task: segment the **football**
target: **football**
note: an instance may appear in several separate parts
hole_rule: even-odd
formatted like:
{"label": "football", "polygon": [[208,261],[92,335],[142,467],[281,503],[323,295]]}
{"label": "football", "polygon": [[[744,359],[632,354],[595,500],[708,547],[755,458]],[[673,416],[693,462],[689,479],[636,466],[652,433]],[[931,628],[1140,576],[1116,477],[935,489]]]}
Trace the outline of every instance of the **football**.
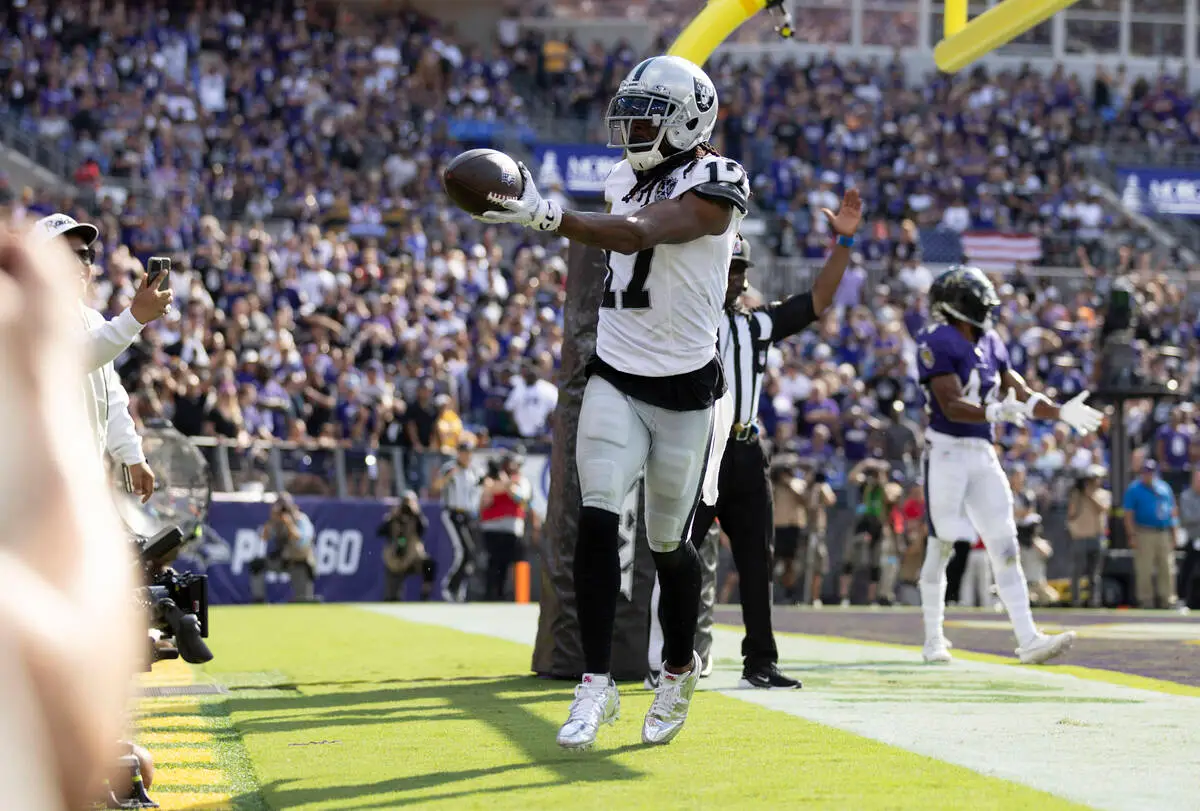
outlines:
{"label": "football", "polygon": [[443,184],[447,194],[454,204],[468,213],[476,215],[501,208],[489,201],[487,196],[492,193],[512,197],[519,197],[523,191],[523,181],[516,161],[499,151],[488,149],[475,149],[460,154],[451,161],[443,172]]}

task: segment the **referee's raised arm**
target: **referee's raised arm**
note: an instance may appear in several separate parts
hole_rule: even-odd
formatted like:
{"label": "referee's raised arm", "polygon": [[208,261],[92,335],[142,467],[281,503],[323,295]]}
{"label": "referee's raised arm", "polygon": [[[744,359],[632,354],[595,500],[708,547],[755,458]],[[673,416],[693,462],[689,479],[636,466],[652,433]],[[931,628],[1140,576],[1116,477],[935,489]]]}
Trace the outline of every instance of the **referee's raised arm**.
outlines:
{"label": "referee's raised arm", "polygon": [[796,334],[817,320],[831,305],[849,262],[855,234],[861,222],[863,206],[857,189],[849,189],[844,195],[841,206],[836,214],[828,209],[821,209],[835,235],[835,243],[829,256],[813,283],[811,291],[791,296],[784,300],[756,309],[767,314],[771,320],[770,341],[774,343]]}

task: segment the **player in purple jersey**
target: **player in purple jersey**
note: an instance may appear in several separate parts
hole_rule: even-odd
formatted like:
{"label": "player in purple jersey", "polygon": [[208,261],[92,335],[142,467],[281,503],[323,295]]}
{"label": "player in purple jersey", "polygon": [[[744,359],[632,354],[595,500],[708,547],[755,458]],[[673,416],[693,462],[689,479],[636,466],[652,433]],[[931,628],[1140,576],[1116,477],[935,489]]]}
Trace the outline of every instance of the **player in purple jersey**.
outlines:
{"label": "player in purple jersey", "polygon": [[1023,664],[1043,663],[1069,648],[1075,637],[1074,631],[1051,636],[1039,632],[1033,621],[1025,576],[1020,565],[1012,493],[993,444],[993,426],[998,423],[1022,425],[1029,419],[1061,420],[1083,435],[1098,430],[1102,414],[1086,405],[1087,391],[1060,406],[1031,390],[1010,365],[1005,345],[990,328],[991,312],[1000,302],[992,284],[978,268],[954,266],[939,277],[930,290],[931,322],[917,335],[919,378],[925,390],[930,422],[926,435],[924,475],[930,536],[920,580],[925,629],[924,659],[929,663],[951,662],[944,630],[945,571],[956,541],[982,539],[989,555],[999,595],[1007,610],[1018,642],[1017,655]]}

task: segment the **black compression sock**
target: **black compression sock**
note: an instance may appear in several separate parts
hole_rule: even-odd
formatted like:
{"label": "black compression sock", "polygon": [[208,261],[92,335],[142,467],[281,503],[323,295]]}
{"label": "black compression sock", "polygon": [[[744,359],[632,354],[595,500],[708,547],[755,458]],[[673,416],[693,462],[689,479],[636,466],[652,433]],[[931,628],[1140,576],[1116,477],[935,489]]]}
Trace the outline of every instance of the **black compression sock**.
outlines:
{"label": "black compression sock", "polygon": [[674,668],[685,667],[693,661],[695,636],[698,620],[702,575],[702,565],[696,549],[690,542],[685,540],[674,551],[666,553],[652,552],[657,570],[661,590],[659,608],[664,640],[664,664]]}
{"label": "black compression sock", "polygon": [[586,671],[590,673],[606,674],[610,672],[617,595],[620,587],[620,567],[618,543],[619,515],[597,508],[584,506],[580,513],[578,537],[575,552],[573,569],[577,610]]}

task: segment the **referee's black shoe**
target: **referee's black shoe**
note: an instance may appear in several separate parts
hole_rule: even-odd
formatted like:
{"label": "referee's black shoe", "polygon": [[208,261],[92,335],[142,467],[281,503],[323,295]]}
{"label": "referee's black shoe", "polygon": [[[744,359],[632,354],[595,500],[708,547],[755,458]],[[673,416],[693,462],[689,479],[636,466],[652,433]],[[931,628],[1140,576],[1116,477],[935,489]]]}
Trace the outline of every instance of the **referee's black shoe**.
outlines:
{"label": "referee's black shoe", "polygon": [[799,689],[803,686],[800,681],[781,673],[774,663],[764,665],[745,668],[738,686],[745,688],[766,689]]}

